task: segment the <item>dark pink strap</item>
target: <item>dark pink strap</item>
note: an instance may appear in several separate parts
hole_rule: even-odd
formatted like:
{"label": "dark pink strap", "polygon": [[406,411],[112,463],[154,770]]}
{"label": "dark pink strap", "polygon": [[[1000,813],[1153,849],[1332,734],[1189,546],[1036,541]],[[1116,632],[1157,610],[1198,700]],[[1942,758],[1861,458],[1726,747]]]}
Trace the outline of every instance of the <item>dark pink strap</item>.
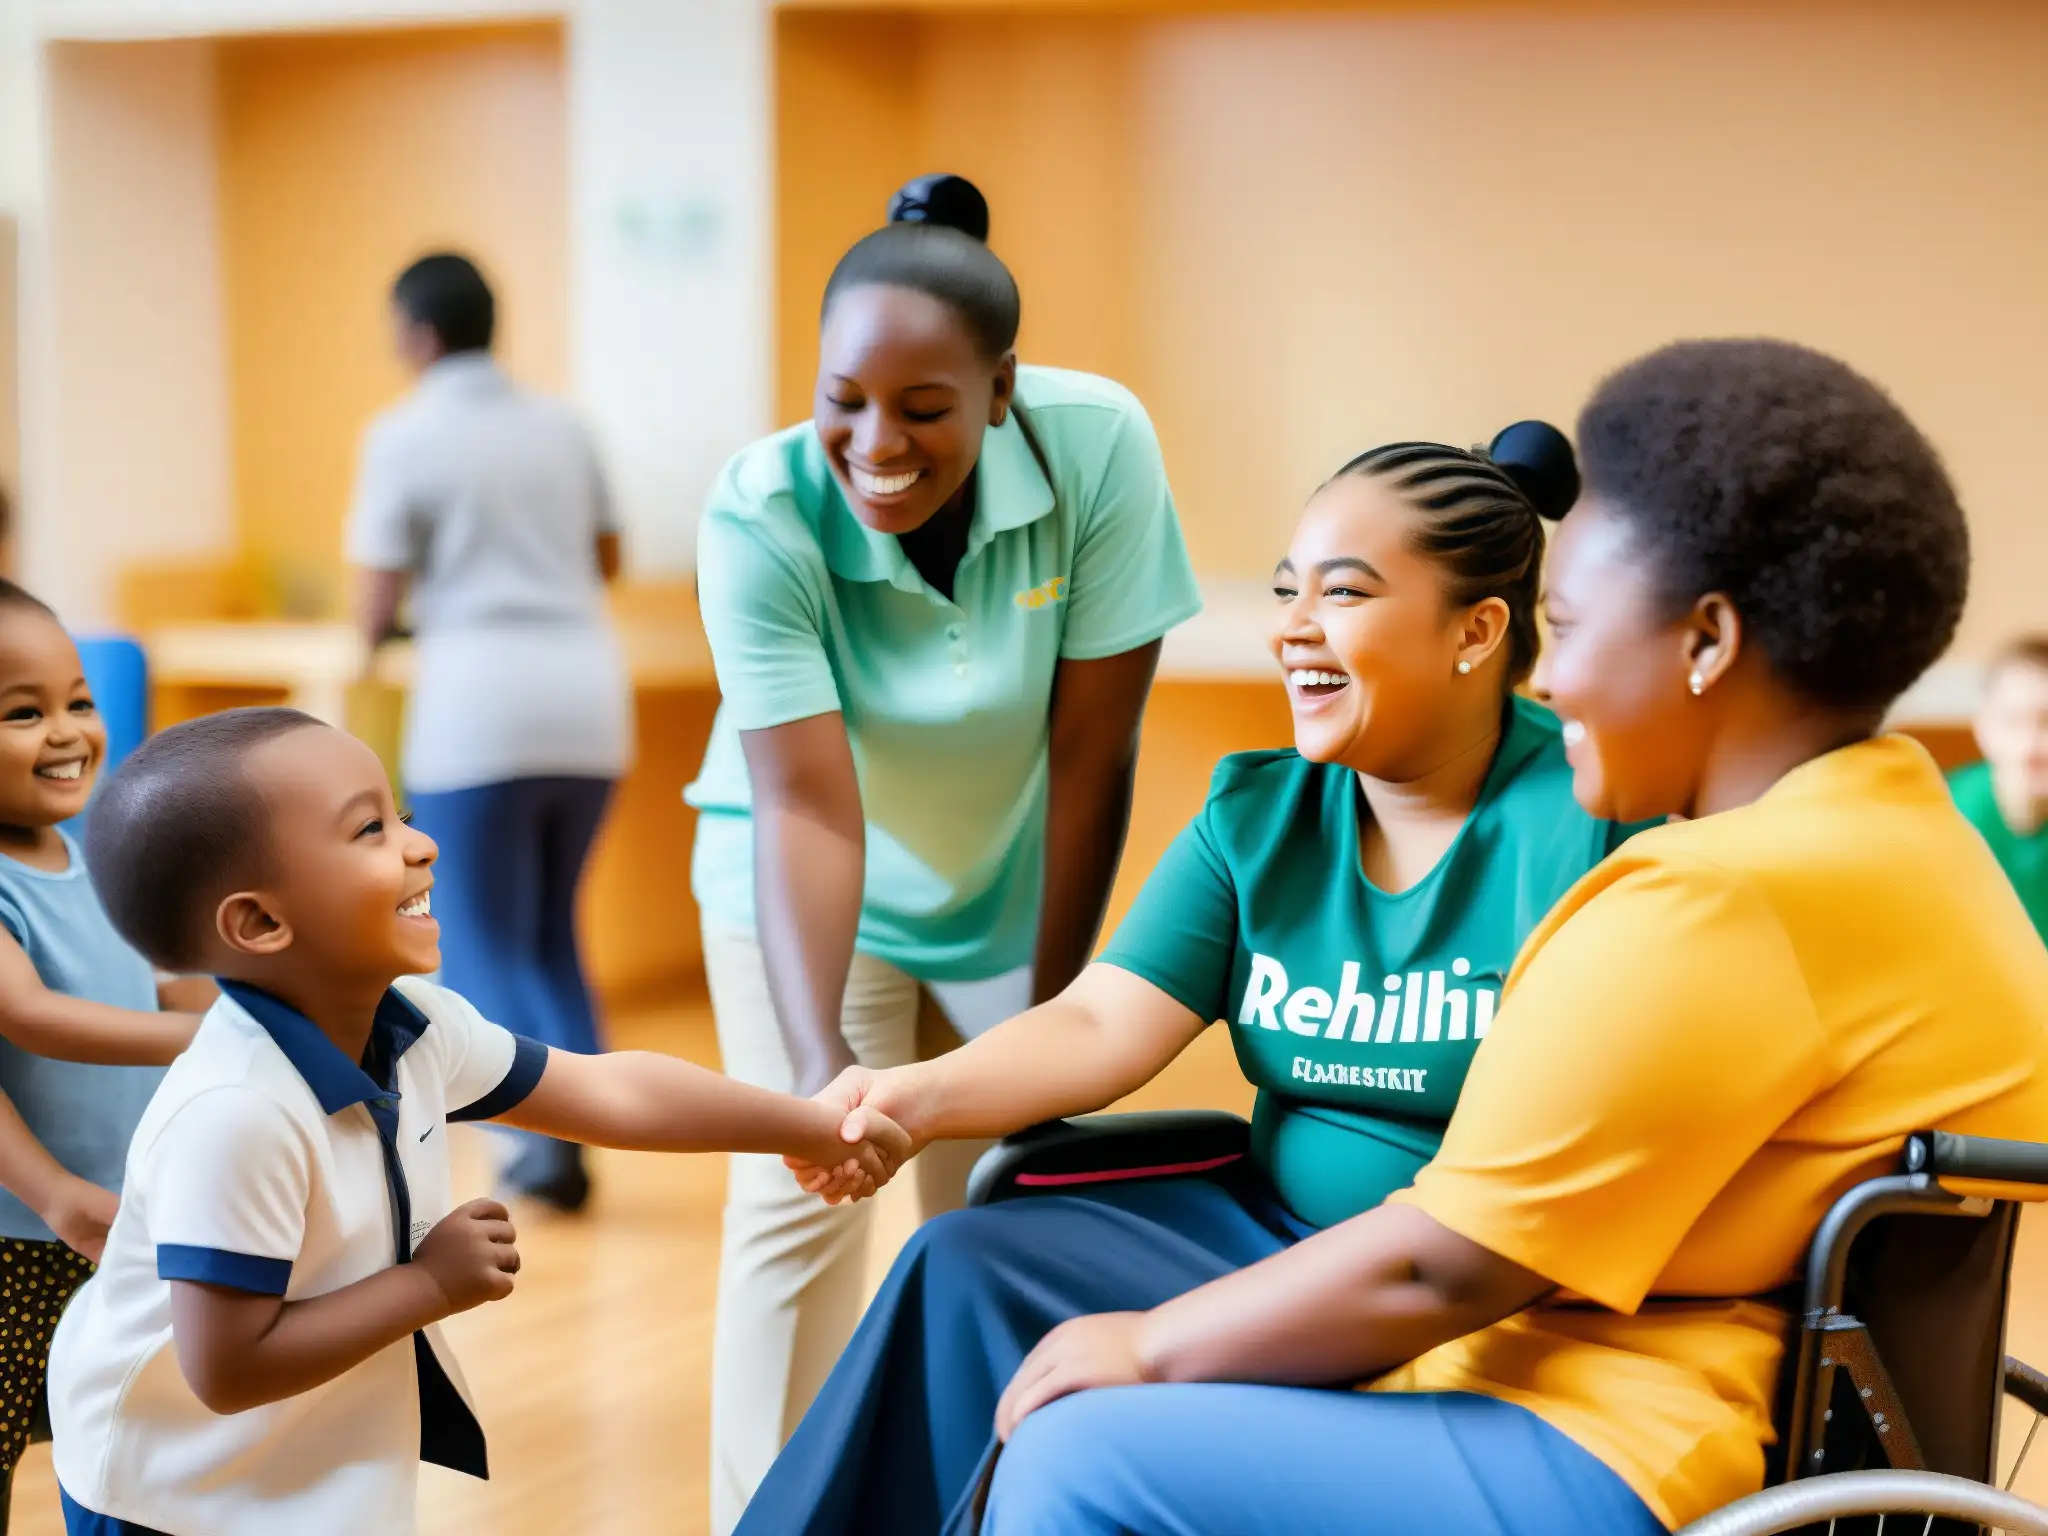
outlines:
{"label": "dark pink strap", "polygon": [[1224,1156],[1191,1162],[1145,1167],[1081,1172],[1066,1174],[1019,1174],[1014,1181],[1020,1187],[1057,1187],[1200,1174],[1220,1168],[1241,1160],[1244,1154],[1235,1153]]}

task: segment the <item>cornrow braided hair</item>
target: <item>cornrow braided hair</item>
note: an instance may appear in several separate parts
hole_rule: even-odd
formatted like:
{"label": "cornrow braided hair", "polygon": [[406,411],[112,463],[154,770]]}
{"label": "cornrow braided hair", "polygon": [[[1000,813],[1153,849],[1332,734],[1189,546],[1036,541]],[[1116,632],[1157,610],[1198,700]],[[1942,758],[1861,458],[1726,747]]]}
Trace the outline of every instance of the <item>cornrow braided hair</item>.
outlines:
{"label": "cornrow braided hair", "polygon": [[1409,547],[1445,572],[1449,604],[1463,608],[1497,596],[1509,609],[1508,681],[1517,685],[1532,672],[1541,647],[1536,615],[1545,545],[1544,521],[1562,517],[1577,497],[1578,476],[1570,445],[1553,427],[1527,421],[1503,431],[1489,447],[1464,450],[1433,442],[1399,442],[1379,446],[1347,462],[1332,479],[1358,474],[1385,480],[1418,512]]}

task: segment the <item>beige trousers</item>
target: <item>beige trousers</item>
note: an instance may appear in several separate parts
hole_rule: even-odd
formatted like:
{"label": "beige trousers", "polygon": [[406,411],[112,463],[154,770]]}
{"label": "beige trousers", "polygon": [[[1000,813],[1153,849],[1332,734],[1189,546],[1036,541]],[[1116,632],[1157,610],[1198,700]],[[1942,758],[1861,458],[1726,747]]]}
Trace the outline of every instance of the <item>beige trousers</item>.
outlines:
{"label": "beige trousers", "polygon": [[[863,1305],[873,1202],[830,1206],[804,1192],[778,1157],[736,1154],[730,1157],[714,1344],[710,1484],[712,1536],[730,1536],[744,1508],[850,1339]],[[877,958],[855,954],[840,1016],[843,1035],[857,1060],[875,1069],[903,1065],[938,1054],[1029,1006],[1029,970],[978,983],[926,985]],[[702,948],[725,1072],[740,1080],[787,1093],[795,1077],[773,1012],[762,953],[753,935],[706,929]],[[959,1208],[968,1175],[985,1143],[936,1143],[912,1164],[922,1216]]]}

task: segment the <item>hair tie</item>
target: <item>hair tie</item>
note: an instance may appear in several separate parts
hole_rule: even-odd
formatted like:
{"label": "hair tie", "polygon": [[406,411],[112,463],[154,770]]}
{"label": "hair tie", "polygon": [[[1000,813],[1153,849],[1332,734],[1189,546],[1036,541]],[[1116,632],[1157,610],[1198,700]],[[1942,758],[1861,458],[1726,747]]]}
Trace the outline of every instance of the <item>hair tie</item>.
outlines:
{"label": "hair tie", "polygon": [[888,223],[926,223],[954,229],[986,244],[990,225],[989,205],[981,192],[968,179],[949,173],[936,173],[916,178],[899,189],[890,200],[887,216]]}
{"label": "hair tie", "polygon": [[1546,521],[1560,520],[1577,500],[1582,485],[1570,441],[1555,427],[1540,421],[1522,421],[1502,430],[1484,449],[1474,450],[1484,461],[1501,469],[1519,488],[1539,519]]}

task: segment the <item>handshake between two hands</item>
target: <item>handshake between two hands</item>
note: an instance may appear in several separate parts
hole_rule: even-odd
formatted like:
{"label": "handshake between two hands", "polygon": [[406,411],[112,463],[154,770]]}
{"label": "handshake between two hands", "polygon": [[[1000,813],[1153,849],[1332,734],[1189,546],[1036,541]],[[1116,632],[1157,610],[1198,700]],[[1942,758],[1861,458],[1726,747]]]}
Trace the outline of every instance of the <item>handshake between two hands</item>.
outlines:
{"label": "handshake between two hands", "polygon": [[[916,1112],[915,1068],[878,1072],[853,1065],[813,1098],[838,1120],[838,1143],[849,1150],[840,1158],[838,1144],[825,1149],[816,1163],[794,1155],[783,1159],[803,1188],[833,1204],[870,1197],[925,1145],[924,1117]],[[996,1434],[1005,1442],[1026,1417],[1061,1397],[1092,1388],[1135,1385],[1155,1378],[1148,1374],[1144,1336],[1147,1313],[1119,1312],[1075,1317],[1050,1330],[1023,1361],[997,1403]]]}
{"label": "handshake between two hands", "polygon": [[885,1111],[879,1101],[887,1096],[878,1091],[887,1076],[856,1065],[847,1069],[812,1100],[831,1111],[836,1121],[836,1142],[815,1161],[801,1156],[785,1156],[784,1161],[805,1190],[832,1204],[869,1198],[879,1191],[923,1145]]}

